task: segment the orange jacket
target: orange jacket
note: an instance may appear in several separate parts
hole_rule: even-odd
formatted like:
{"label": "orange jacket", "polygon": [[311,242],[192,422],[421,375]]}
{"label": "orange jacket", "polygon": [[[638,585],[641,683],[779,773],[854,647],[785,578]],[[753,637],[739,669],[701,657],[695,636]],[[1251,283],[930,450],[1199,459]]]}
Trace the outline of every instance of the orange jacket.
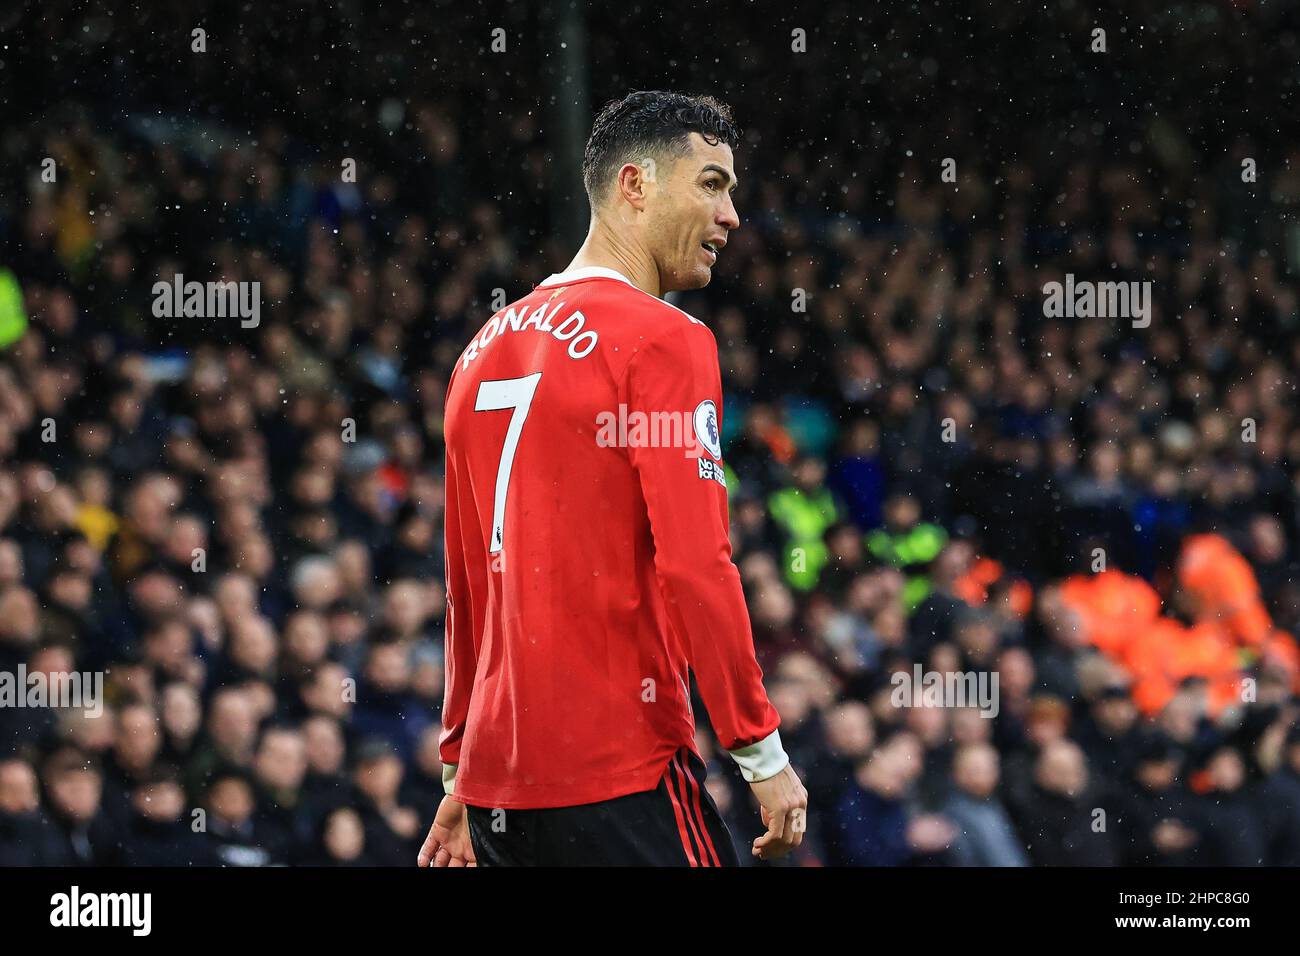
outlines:
{"label": "orange jacket", "polygon": [[1142,579],[1116,570],[1109,570],[1093,575],[1074,575],[1061,585],[1061,599],[1081,617],[1086,640],[1113,659],[1122,659],[1129,644],[1148,630],[1158,618],[1161,607],[1161,599],[1154,589]]}
{"label": "orange jacket", "polygon": [[1164,706],[1182,681],[1190,677],[1204,678],[1209,684],[1209,708],[1213,714],[1240,699],[1241,660],[1236,643],[1226,629],[1216,622],[1203,622],[1187,627],[1172,618],[1159,618],[1144,634],[1128,646],[1123,662],[1135,678],[1134,703],[1147,714],[1154,714]]}
{"label": "orange jacket", "polygon": [[1201,534],[1186,538],[1180,554],[1176,571],[1179,586],[1193,599],[1194,612],[1198,620],[1218,619],[1223,621],[1236,639],[1257,648],[1267,639],[1272,629],[1271,620],[1262,602],[1256,576],[1248,561],[1221,535]]}
{"label": "orange jacket", "polygon": [[[1003,577],[1004,569],[1001,563],[992,558],[981,556],[973,561],[969,570],[954,583],[954,591],[964,602],[973,607],[983,607],[989,599],[989,589]],[[1028,582],[1018,578],[1012,581],[1008,589],[1009,606],[1014,614],[1023,621],[1031,612],[1033,603],[1033,591]]]}

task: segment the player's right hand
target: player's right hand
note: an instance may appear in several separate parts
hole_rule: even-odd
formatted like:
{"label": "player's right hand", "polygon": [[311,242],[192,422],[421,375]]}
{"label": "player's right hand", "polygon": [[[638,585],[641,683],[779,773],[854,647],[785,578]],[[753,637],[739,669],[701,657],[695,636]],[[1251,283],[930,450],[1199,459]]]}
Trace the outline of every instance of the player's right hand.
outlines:
{"label": "player's right hand", "polygon": [[781,772],[767,779],[751,783],[751,788],[760,805],[762,821],[768,829],[766,833],[755,839],[752,848],[753,855],[764,860],[779,859],[801,844],[806,826],[807,792],[791,765],[787,765]]}
{"label": "player's right hand", "polygon": [[468,820],[464,805],[450,796],[445,796],[441,802],[430,829],[418,856],[418,866],[423,867],[476,867],[476,860],[469,833]]}

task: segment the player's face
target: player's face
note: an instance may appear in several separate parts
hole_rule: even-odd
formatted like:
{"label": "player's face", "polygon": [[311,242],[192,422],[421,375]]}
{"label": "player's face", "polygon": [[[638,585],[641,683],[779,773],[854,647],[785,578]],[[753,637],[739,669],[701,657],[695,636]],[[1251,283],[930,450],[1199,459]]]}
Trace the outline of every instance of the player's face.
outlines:
{"label": "player's face", "polygon": [[731,197],[736,181],[731,148],[725,144],[711,145],[698,133],[690,133],[690,153],[675,162],[661,182],[656,199],[651,237],[664,291],[696,289],[707,286],[714,266],[731,230],[739,227],[739,220]]}

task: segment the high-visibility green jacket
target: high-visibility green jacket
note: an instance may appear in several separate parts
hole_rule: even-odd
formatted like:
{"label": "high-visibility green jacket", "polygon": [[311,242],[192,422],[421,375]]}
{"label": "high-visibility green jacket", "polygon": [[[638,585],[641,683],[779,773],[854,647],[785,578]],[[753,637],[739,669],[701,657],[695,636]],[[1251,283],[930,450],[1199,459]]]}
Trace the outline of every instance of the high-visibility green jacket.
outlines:
{"label": "high-visibility green jacket", "polygon": [[768,511],[776,525],[783,530],[787,538],[784,557],[784,572],[788,583],[797,590],[806,591],[816,586],[821,571],[829,558],[823,538],[824,533],[839,517],[839,510],[830,491],[823,489],[810,495],[794,487],[786,487],[772,494],[768,500]]}
{"label": "high-visibility green jacket", "polygon": [[[904,571],[925,566],[937,556],[949,540],[945,529],[930,523],[921,523],[906,531],[897,534],[881,527],[867,534],[866,541],[868,550],[877,560]],[[928,596],[931,586],[928,576],[923,573],[917,573],[908,576],[902,596],[905,607],[909,614]]]}

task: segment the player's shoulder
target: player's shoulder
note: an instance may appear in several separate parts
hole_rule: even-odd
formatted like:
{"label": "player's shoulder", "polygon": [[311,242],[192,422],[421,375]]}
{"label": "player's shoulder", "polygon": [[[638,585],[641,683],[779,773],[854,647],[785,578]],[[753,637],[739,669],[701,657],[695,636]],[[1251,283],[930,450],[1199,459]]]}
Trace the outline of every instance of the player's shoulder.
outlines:
{"label": "player's shoulder", "polygon": [[563,290],[562,295],[568,295],[580,285],[582,298],[593,304],[609,303],[616,309],[618,320],[614,325],[625,336],[641,339],[675,333],[703,337],[712,342],[713,334],[706,324],[675,305],[636,287],[623,275],[611,269],[599,267],[585,267],[549,276],[537,286],[535,293],[544,289]]}

